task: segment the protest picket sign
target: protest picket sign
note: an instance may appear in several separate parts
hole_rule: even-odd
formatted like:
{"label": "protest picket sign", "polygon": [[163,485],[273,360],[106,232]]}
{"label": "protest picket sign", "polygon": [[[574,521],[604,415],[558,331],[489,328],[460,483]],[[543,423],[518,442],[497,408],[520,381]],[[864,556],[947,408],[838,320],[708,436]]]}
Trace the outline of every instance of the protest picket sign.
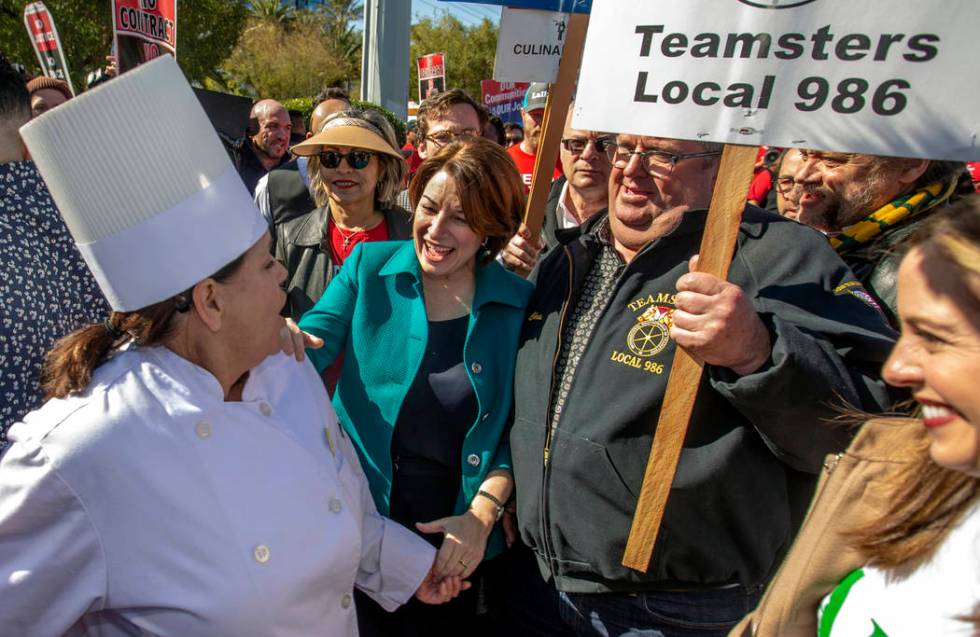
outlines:
{"label": "protest picket sign", "polygon": [[506,7],[502,10],[496,51],[493,78],[499,81],[521,81],[552,82],[556,80],[567,30],[568,13]]}
{"label": "protest picket sign", "polygon": [[481,80],[481,97],[484,105],[492,115],[499,117],[503,123],[513,122],[513,123],[521,124],[520,108],[522,101],[529,84],[525,82],[500,82],[493,80]]}
{"label": "protest picket sign", "polygon": [[51,14],[42,2],[33,2],[24,7],[24,22],[29,34],[43,74],[46,76],[66,81],[73,95],[75,93],[65,59],[59,36]]}
{"label": "protest picket sign", "polygon": [[445,91],[445,53],[433,53],[421,56],[417,59],[419,98],[420,103],[429,97]]}
{"label": "protest picket sign", "polygon": [[[525,214],[524,223],[529,230],[532,244],[538,241],[544,218],[544,213],[565,120],[578,73],[587,31],[592,0],[479,0],[484,4],[492,4],[551,12],[571,13],[561,32],[563,43],[556,77],[550,89],[541,128],[541,132]],[[536,78],[516,76],[508,79],[512,81],[532,81]],[[497,40],[513,40],[501,29]],[[496,75],[496,63],[494,79],[501,80]],[[558,25],[554,25],[556,37]]]}
{"label": "protest picket sign", "polygon": [[[927,3],[917,0],[892,0],[887,12],[870,12],[865,5],[847,0],[662,0],[656,3],[616,0],[594,0],[588,38],[574,118],[575,127],[726,144],[701,247],[698,269],[725,279],[732,256],[756,147],[760,144],[919,158],[965,160],[979,158],[980,118],[973,107],[978,90],[961,60],[971,58],[971,42],[980,28],[980,16],[972,0],[949,0]],[[700,364],[678,348],[671,372],[623,560],[624,566],[645,572],[649,566],[702,373]]]}
{"label": "protest picket sign", "polygon": [[543,222],[554,167],[559,151],[559,146],[578,71],[589,23],[589,14],[576,13],[569,16],[567,38],[560,61],[557,80],[550,89],[541,127],[542,131],[536,155],[532,181],[523,222],[530,232],[531,245],[538,243]]}
{"label": "protest picket sign", "polygon": [[119,72],[121,73],[153,59],[162,54],[168,54],[176,57],[177,29],[177,0],[112,0],[114,43],[114,48]]}
{"label": "protest picket sign", "polygon": [[485,4],[502,5],[519,8],[534,9],[545,11],[573,13],[583,13],[587,14],[591,11],[592,0],[453,0],[455,1]]}

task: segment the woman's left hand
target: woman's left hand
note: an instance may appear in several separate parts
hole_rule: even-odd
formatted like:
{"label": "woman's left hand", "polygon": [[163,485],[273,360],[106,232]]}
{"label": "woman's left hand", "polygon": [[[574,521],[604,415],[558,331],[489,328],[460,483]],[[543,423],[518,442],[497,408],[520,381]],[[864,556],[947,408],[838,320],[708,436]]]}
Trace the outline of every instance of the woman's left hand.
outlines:
{"label": "woman's left hand", "polygon": [[317,349],[323,346],[324,341],[320,338],[301,330],[295,322],[290,318],[286,318],[280,332],[280,347],[282,352],[290,356],[294,356],[298,362],[302,362],[305,358],[305,348]]}
{"label": "woman's left hand", "polygon": [[425,523],[419,522],[415,526],[424,533],[434,533],[441,532],[446,535],[437,555],[434,570],[439,577],[457,576],[464,579],[470,576],[484,557],[487,540],[496,520],[481,520],[473,510],[469,509],[461,515],[448,517]]}

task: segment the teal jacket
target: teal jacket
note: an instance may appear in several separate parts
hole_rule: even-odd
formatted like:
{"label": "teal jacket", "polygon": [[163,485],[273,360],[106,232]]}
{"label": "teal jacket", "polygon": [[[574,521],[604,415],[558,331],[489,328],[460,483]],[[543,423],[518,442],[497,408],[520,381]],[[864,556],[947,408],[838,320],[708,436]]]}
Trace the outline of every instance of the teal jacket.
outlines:
{"label": "teal jacket", "polygon": [[[358,243],[316,305],[300,319],[300,328],[325,340],[323,348],[307,352],[320,373],[344,350],[345,358],[333,401],[340,422],[355,444],[379,513],[388,515],[392,479],[391,440],[401,407],[421,364],[428,338],[428,321],[424,302],[420,268],[412,241]],[[465,439],[461,456],[462,480],[454,514],[463,513],[490,471],[512,467],[508,430],[513,401],[513,379],[518,339],[532,285],[493,262],[486,266],[477,266],[475,294],[464,348],[464,364],[478,400],[479,412]],[[499,525],[487,544],[487,559],[503,549]]]}

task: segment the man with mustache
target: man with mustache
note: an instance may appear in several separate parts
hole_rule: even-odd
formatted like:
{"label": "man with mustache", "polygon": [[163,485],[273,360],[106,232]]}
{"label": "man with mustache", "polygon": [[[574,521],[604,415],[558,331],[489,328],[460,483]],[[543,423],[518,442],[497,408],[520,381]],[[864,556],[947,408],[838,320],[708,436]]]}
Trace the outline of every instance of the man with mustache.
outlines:
{"label": "man with mustache", "polygon": [[962,162],[936,161],[801,149],[802,164],[795,175],[795,181],[801,188],[798,211],[798,221],[825,233],[834,247],[894,325],[896,321],[896,275],[900,255],[896,249],[930,214],[939,214],[958,190],[959,177],[965,172]]}
{"label": "man with mustache", "polygon": [[569,107],[562,136],[559,159],[562,167],[563,176],[553,182],[545,209],[545,213],[539,246],[533,246],[530,242],[528,229],[523,225],[501,253],[502,262],[511,270],[526,276],[535,265],[541,253],[560,242],[559,236],[566,229],[575,228],[606,208],[608,199],[608,182],[610,166],[605,147],[615,144],[615,135],[577,129],[572,126],[573,101]]}
{"label": "man with mustache", "polygon": [[247,134],[240,149],[236,163],[240,175],[250,193],[254,196],[257,183],[268,172],[285,164],[289,159],[287,152],[292,126],[288,111],[283,105],[273,99],[263,99],[254,104],[250,113],[250,119]]}
{"label": "man with mustache", "polygon": [[[541,260],[532,276],[537,284],[528,305],[517,358],[511,443],[521,538],[532,551],[541,573],[557,590],[559,615],[573,635],[724,635],[756,601],[784,555],[800,523],[827,453],[843,450],[849,431],[832,423],[842,400],[867,411],[885,408],[892,402],[878,372],[895,340],[882,314],[861,297],[859,283],[821,236],[793,222],[751,206],[746,206],[728,278],[699,272],[697,255],[720,162],[721,144],[622,134],[609,147],[608,214],[596,214]],[[620,564],[677,347],[705,364],[702,378],[650,568],[643,574]],[[514,586],[515,594],[529,601],[528,587]]]}

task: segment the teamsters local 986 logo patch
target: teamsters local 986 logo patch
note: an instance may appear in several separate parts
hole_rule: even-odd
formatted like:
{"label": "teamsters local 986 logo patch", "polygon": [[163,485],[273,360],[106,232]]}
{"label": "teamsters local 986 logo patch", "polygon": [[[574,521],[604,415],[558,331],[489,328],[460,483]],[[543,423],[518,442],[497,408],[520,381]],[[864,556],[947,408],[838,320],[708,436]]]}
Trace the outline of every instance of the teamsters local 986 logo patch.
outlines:
{"label": "teamsters local 986 logo patch", "polygon": [[675,294],[663,292],[641,297],[627,304],[628,309],[636,314],[635,321],[626,334],[625,342],[626,348],[622,351],[614,349],[610,357],[611,361],[655,374],[662,374],[664,370],[663,363],[655,361],[655,357],[665,349],[669,341],[669,334],[673,321]]}

